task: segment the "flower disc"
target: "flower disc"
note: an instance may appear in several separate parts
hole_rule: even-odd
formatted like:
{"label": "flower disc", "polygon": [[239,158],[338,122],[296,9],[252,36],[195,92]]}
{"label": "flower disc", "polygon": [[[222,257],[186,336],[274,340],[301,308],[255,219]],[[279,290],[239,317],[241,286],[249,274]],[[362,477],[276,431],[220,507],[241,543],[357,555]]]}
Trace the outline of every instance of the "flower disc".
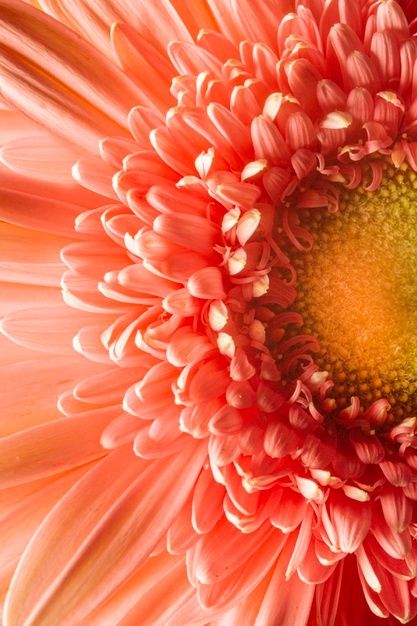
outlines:
{"label": "flower disc", "polygon": [[302,314],[304,325],[303,332],[314,335],[319,339],[320,347],[316,360],[322,370],[328,371],[335,384],[330,395],[336,398],[339,407],[348,406],[351,396],[358,396],[365,406],[383,397],[388,398],[397,419],[416,410],[417,356],[417,193],[416,174],[406,164],[397,170],[384,164],[382,181],[378,189],[368,191],[366,179],[356,190],[343,190],[340,202],[340,211],[333,213],[319,209],[305,211],[300,223],[315,237],[310,251],[298,254],[294,262],[298,274],[296,310]]}

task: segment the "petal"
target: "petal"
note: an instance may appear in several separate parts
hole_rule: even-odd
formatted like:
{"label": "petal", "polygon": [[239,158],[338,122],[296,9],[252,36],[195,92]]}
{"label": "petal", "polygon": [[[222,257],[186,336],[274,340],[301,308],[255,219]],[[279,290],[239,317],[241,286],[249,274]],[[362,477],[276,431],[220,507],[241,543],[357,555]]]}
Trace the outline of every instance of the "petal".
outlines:
{"label": "petal", "polygon": [[[45,357],[41,360],[28,360],[7,365],[0,368],[0,377],[3,381],[0,396],[2,411],[0,419],[0,435],[5,436],[27,429],[42,423],[61,417],[56,408],[56,398],[66,389],[83,376],[97,370],[98,366],[76,356],[72,357]],[[96,374],[96,376],[103,376],[103,374]]]}
{"label": "petal", "polygon": [[279,557],[255,623],[255,626],[269,626],[272,624],[276,624],[280,626],[304,626],[307,622],[310,612],[316,586],[303,583],[295,573],[288,581],[285,577],[285,572],[294,547],[294,539],[292,538],[287,541],[282,552]]}
{"label": "petal", "polygon": [[287,537],[276,531],[265,540],[260,541],[256,552],[248,557],[243,549],[238,552],[242,561],[238,571],[234,571],[226,577],[209,585],[200,585],[198,588],[198,598],[204,608],[214,608],[224,606],[236,605],[241,598],[247,596],[263,579],[281,551]]}
{"label": "petal", "polygon": [[100,445],[100,436],[102,431],[114,415],[115,408],[94,410],[74,417],[55,420],[15,434],[0,439],[0,484],[1,488],[12,486],[61,472],[99,458],[106,453]]}
{"label": "petal", "polygon": [[255,553],[261,543],[274,534],[280,536],[267,522],[258,530],[245,536],[242,542],[242,533],[227,521],[221,520],[209,535],[202,537],[199,542],[192,550],[189,561],[189,576],[191,580],[195,580],[203,584],[212,584],[227,577],[238,568],[250,557]]}
{"label": "petal", "polygon": [[[36,9],[15,0],[1,0],[0,7],[2,16],[0,64],[3,68],[0,84],[3,94],[29,116],[48,128],[65,135],[71,140],[76,136],[78,142],[96,151],[95,141],[101,136],[119,135],[121,128],[126,127],[127,115],[130,108],[144,100],[138,88],[125,77],[118,68],[72,31]],[[101,76],[105,76],[107,80],[97,80]]]}
{"label": "petal", "polygon": [[380,500],[384,516],[387,523],[393,530],[401,533],[403,531],[410,525],[413,512],[412,502],[406,497],[401,489],[396,489],[382,494],[381,493]]}
{"label": "petal", "polygon": [[[192,445],[180,455],[146,464],[129,453],[125,448],[114,452],[81,480],[67,495],[47,518],[24,555],[12,583],[5,611],[7,623],[13,626],[41,622],[46,626],[56,626],[57,622],[64,626],[79,623],[124,582],[147,557],[167,530],[186,500],[204,459],[205,451]],[[71,534],[62,533],[62,528],[72,528]],[[61,612],[65,605],[65,618]]]}
{"label": "petal", "polygon": [[369,502],[360,502],[349,498],[335,497],[330,500],[330,516],[332,520],[337,542],[336,548],[347,553],[353,553],[360,545],[366,536],[369,530],[371,522],[371,507]]}
{"label": "petal", "polygon": [[[159,47],[165,48],[168,42],[174,39],[189,40],[190,36],[169,0],[156,0],[151,5],[143,0],[139,0],[134,12],[129,0],[40,0],[39,3],[43,9],[64,23],[83,34],[97,46],[108,52],[110,44],[109,39],[110,26],[115,22],[127,22],[143,37]],[[154,26],[157,22],[161,28],[155,29]]]}
{"label": "petal", "polygon": [[[0,221],[0,232],[2,240],[2,245],[0,251],[0,279],[12,283],[32,284],[47,287],[59,287],[59,281],[63,270],[63,266],[59,256],[60,245],[64,244],[69,240],[44,233],[38,233],[11,225]],[[7,300],[7,292],[5,291],[3,301]]]}
{"label": "petal", "polygon": [[223,501],[225,494],[225,490],[223,486],[215,482],[210,471],[206,469],[203,469],[198,479],[193,493],[192,512],[192,524],[194,529],[201,534],[205,534],[212,530],[218,520],[223,513]]}
{"label": "petal", "polygon": [[[55,199],[29,193],[23,193],[12,188],[1,187],[0,192],[0,218],[10,223],[43,232],[47,232],[70,237],[77,237],[74,227],[75,219],[81,210],[80,206]],[[56,238],[55,248],[59,248],[60,240]],[[25,235],[34,237],[33,233]],[[62,241],[61,245],[65,245],[66,242]]]}
{"label": "petal", "polygon": [[65,473],[58,477],[47,478],[4,490],[2,490],[0,497],[1,514],[0,519],[0,530],[2,538],[2,549],[0,553],[0,593],[3,594],[9,584],[19,558],[39,525],[55,504],[86,471],[86,466]]}
{"label": "petal", "polygon": [[51,135],[45,134],[20,138],[3,145],[0,151],[0,159],[7,167],[24,176],[62,183],[72,183],[71,166],[79,159],[81,150],[77,149],[66,142]]}
{"label": "petal", "polygon": [[[73,354],[73,339],[77,332],[86,324],[91,323],[91,315],[82,313],[65,306],[26,309],[13,312],[1,321],[1,330],[13,341],[26,347],[56,354]],[[107,316],[101,316],[104,323],[106,318],[111,321]]]}
{"label": "petal", "polygon": [[[149,624],[165,624],[171,614],[175,613],[178,605],[184,595],[189,596],[192,591],[186,576],[183,557],[174,557],[165,553],[147,560],[124,585],[103,604],[90,614],[87,619],[89,626],[113,626],[116,619],[118,626],[135,626]],[[159,601],[154,602],[157,596]]]}
{"label": "petal", "polygon": [[176,244],[187,248],[190,250],[204,254],[210,254],[216,242],[219,232],[216,226],[202,217],[180,213],[168,214],[157,217],[154,223],[154,228],[155,232]]}
{"label": "petal", "polygon": [[222,274],[219,268],[215,267],[206,267],[195,272],[189,279],[187,284],[187,288],[191,295],[197,298],[206,299],[223,299],[226,295],[224,291]]}

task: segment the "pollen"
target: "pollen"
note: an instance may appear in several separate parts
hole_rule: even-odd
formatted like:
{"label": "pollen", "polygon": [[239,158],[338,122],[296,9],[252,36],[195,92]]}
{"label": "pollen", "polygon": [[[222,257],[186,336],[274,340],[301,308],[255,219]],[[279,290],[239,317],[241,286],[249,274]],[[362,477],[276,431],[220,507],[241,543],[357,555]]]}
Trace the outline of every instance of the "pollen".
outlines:
{"label": "pollen", "polygon": [[320,209],[305,211],[301,217],[301,223],[314,236],[314,245],[308,253],[297,254],[294,263],[297,273],[297,294],[296,310],[303,316],[304,331],[316,337],[320,344],[320,351],[314,358],[320,369],[328,371],[334,382],[332,393],[340,407],[349,404],[351,396],[358,396],[365,407],[380,398],[387,398],[392,407],[393,415],[400,418],[417,410],[417,176],[406,164],[397,169],[384,164],[383,179],[377,190],[367,191],[367,179],[358,189],[342,191],[339,211],[333,213]]}

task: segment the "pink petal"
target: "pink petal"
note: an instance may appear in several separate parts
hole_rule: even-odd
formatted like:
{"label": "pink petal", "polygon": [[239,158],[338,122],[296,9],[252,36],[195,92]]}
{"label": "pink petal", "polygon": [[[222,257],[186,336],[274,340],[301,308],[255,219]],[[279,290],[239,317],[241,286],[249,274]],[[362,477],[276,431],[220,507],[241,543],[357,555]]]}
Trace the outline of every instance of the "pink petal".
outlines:
{"label": "pink petal", "polygon": [[287,537],[276,531],[275,531],[264,540],[260,540],[258,550],[248,558],[247,552],[243,550],[239,551],[242,562],[238,571],[234,571],[226,577],[209,585],[199,585],[198,590],[198,596],[199,600],[204,607],[208,609],[225,606],[236,605],[238,601],[252,591],[264,578],[281,551]]}
{"label": "pink petal", "polygon": [[172,64],[180,75],[193,75],[198,74],[203,71],[207,71],[213,74],[217,77],[221,75],[221,70],[222,66],[219,60],[211,53],[192,43],[176,41],[171,41],[168,47],[168,53]]}
{"label": "pink petal", "polygon": [[387,523],[393,530],[400,532],[404,531],[409,526],[411,522],[413,510],[412,502],[406,497],[401,489],[394,489],[380,495],[380,500],[384,516]]}
{"label": "pink petal", "polygon": [[232,407],[225,405],[212,417],[209,423],[209,431],[215,434],[231,434],[240,430],[242,425],[242,418],[240,412]]}
{"label": "pink petal", "polygon": [[207,337],[195,333],[188,327],[184,327],[177,331],[172,338],[167,351],[167,360],[177,367],[186,365],[195,360],[200,360],[215,348],[209,341]]}
{"label": "pink petal", "polygon": [[[130,24],[123,24],[115,22],[112,26],[110,33],[113,50],[125,73],[135,81],[144,91],[154,107],[158,107],[161,111],[165,110],[168,106],[173,104],[173,100],[169,90],[169,86],[174,74],[174,70],[165,57],[160,53],[156,47],[140,36]],[[151,71],[153,77],[152,81],[143,80]]]}
{"label": "pink petal", "polygon": [[117,169],[106,163],[100,158],[96,157],[90,157],[77,161],[72,170],[74,178],[84,187],[96,193],[108,198],[119,199],[112,185],[112,177],[117,173]]}
{"label": "pink petal", "polygon": [[[100,409],[82,414],[69,418],[58,419],[3,438],[0,442],[1,456],[0,455],[1,475],[0,483],[3,488],[19,484],[66,470],[99,458],[105,454],[100,444],[100,435],[103,429],[114,415],[114,408]],[[80,438],[80,428],[83,434]]]}
{"label": "pink petal", "polygon": [[251,126],[251,133],[256,159],[266,159],[269,163],[274,165],[278,164],[282,164],[286,162],[289,156],[287,146],[280,132],[274,124],[261,116],[253,118]]}
{"label": "pink petal", "polygon": [[207,109],[209,117],[223,138],[227,140],[243,161],[249,160],[252,153],[252,145],[248,129],[227,109],[221,105],[214,103],[210,103]]}
{"label": "pink petal", "polygon": [[[146,464],[123,449],[113,453],[84,477],[67,495],[44,522],[23,557],[11,587],[6,610],[6,619],[17,625],[32,620],[40,620],[52,625],[58,621],[65,626],[80,622],[126,580],[148,556],[180,511],[200,470],[204,456],[201,449],[191,445],[184,454]],[[70,538],[61,532],[63,527],[72,527]],[[66,617],[62,623],[62,608],[65,604]],[[120,543],[120,536],[127,538],[124,544]],[[84,514],[88,508],[90,515]]]}
{"label": "pink petal", "polygon": [[11,339],[26,347],[57,354],[73,354],[72,340],[75,335],[82,326],[91,322],[91,316],[70,309],[64,306],[27,309],[14,312],[3,319],[1,324],[3,332]]}
{"label": "pink petal", "polygon": [[119,272],[118,277],[120,284],[128,289],[146,294],[159,296],[163,298],[170,294],[172,290],[176,287],[176,284],[169,281],[150,272],[141,264],[137,263],[137,264],[127,266]]}
{"label": "pink petal", "polygon": [[128,120],[129,128],[133,136],[140,145],[149,148],[150,145],[149,136],[152,130],[158,128],[163,122],[162,116],[158,113],[149,108],[141,106],[137,106],[132,108],[129,113]]}
{"label": "pink petal", "polygon": [[408,530],[404,531],[400,533],[390,528],[385,521],[383,517],[379,515],[374,521],[371,530],[376,540],[387,554],[394,559],[404,559],[411,549],[411,538]]}
{"label": "pink petal", "polygon": [[203,469],[196,483],[193,495],[192,512],[192,524],[197,533],[204,534],[209,533],[223,514],[223,507],[222,505],[225,494],[225,490],[223,486],[214,481],[212,474],[209,470]]}
{"label": "pink petal", "polygon": [[294,539],[290,538],[285,545],[283,551],[279,556],[271,579],[257,618],[255,622],[255,626],[269,626],[272,624],[276,624],[280,626],[304,626],[307,622],[309,616],[314,595],[315,585],[307,585],[301,581],[297,575],[293,575],[289,580],[285,580],[285,572],[294,547]]}
{"label": "pink petal", "polygon": [[223,299],[226,295],[224,291],[222,273],[218,267],[206,267],[195,272],[189,279],[186,286],[193,297],[205,299]]}
{"label": "pink petal", "polygon": [[71,170],[72,165],[77,161],[80,155],[80,151],[63,141],[45,133],[38,135],[20,138],[3,145],[0,151],[0,159],[7,167],[24,176],[68,184],[72,181]]}
{"label": "pink petal", "polygon": [[[307,503],[304,497],[295,492],[286,489],[282,501],[278,502],[271,515],[271,523],[285,533],[288,533],[294,530],[301,522],[305,514],[307,506]],[[285,501],[285,506],[282,505]]]}
{"label": "pink petal", "polygon": [[132,444],[137,434],[140,423],[137,417],[135,417],[126,413],[123,413],[114,419],[103,431],[100,440],[102,446],[106,449],[113,449],[128,444]]}
{"label": "pink petal", "polygon": [[4,593],[3,588],[8,586],[18,561],[27,544],[44,518],[59,500],[86,471],[86,467],[63,473],[58,477],[48,478],[3,490],[0,497],[1,513],[0,525],[3,542],[2,550],[0,556],[0,565],[1,569],[0,582],[2,594]]}
{"label": "pink petal", "polygon": [[77,237],[74,227],[75,219],[82,209],[77,205],[50,198],[17,191],[12,188],[1,188],[0,193],[0,217],[7,222],[28,228],[43,232],[47,232],[70,237]]}
{"label": "pink petal", "polygon": [[[39,361],[33,359],[2,366],[0,372],[0,376],[3,381],[0,397],[2,412],[0,419],[0,430],[2,437],[33,427],[50,420],[58,419],[60,416],[56,408],[56,398],[66,389],[83,376],[88,375],[98,369],[97,365],[91,363],[74,355],[73,357],[44,357]],[[31,357],[30,353],[26,353],[26,358]]]}
{"label": "pink petal", "polygon": [[[71,140],[75,134],[83,144],[94,150],[95,141],[102,136],[120,133],[120,125],[124,126],[129,108],[141,100],[140,91],[113,65],[103,57],[90,45],[64,26],[33,8],[11,0],[2,0],[3,31],[2,36],[4,47],[0,62],[3,67],[3,76],[1,83],[3,93],[23,111],[47,127],[65,135]],[[106,76],[107,80],[97,82],[97,75]],[[45,43],[49,52],[45,54]],[[91,105],[97,109],[92,110]]]}
{"label": "pink petal", "polygon": [[337,497],[331,498],[330,505],[330,515],[335,533],[337,545],[335,547],[346,553],[353,553],[361,544],[368,532],[371,524],[371,508],[369,502],[360,502],[347,498]]}
{"label": "pink petal", "polygon": [[154,225],[155,232],[159,234],[172,242],[189,249],[204,254],[211,254],[219,233],[217,227],[204,218],[197,216],[193,216],[180,213],[174,215],[162,215],[156,218]]}
{"label": "pink petal", "polygon": [[190,560],[193,564],[189,575],[192,579],[204,584],[212,584],[228,576],[252,555],[256,552],[259,545],[274,533],[279,534],[266,523],[257,531],[246,536],[244,542],[241,541],[241,532],[226,521],[221,521],[210,534],[201,538],[191,551],[194,553]]}
{"label": "pink petal", "polygon": [[[2,240],[2,245],[0,251],[0,280],[10,283],[30,284],[45,287],[59,287],[60,277],[63,270],[62,262],[59,257],[60,244],[64,244],[69,240],[44,233],[38,233],[8,224],[0,221],[0,232]],[[8,285],[4,290],[3,302],[7,302],[10,292]],[[45,296],[50,295],[45,291]]]}
{"label": "pink petal", "polygon": [[[90,625],[111,626],[116,618],[119,626],[136,626],[140,624],[152,624],[165,623],[184,597],[188,598],[191,591],[186,575],[182,557],[176,557],[163,553],[147,560],[141,567],[137,569],[132,577],[127,581],[110,597],[86,617]],[[156,593],[158,597],[158,602],[154,602]]]}

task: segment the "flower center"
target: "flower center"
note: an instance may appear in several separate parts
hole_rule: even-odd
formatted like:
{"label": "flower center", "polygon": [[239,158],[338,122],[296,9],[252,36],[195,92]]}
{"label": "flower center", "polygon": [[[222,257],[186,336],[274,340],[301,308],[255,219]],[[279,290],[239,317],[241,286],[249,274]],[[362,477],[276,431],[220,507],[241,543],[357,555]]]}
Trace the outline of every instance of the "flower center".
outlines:
{"label": "flower center", "polygon": [[302,225],[314,236],[315,242],[311,252],[297,255],[294,263],[298,274],[296,308],[304,320],[304,331],[313,335],[320,341],[320,351],[315,360],[322,370],[327,370],[335,383],[332,393],[341,407],[349,404],[352,395],[357,395],[365,406],[382,397],[387,398],[392,405],[394,414],[399,418],[417,410],[417,175],[407,166],[396,169],[384,164],[382,182],[376,191],[366,191],[366,183],[352,191],[344,190],[341,195],[340,210],[334,214],[321,209],[305,211],[301,218]]}

